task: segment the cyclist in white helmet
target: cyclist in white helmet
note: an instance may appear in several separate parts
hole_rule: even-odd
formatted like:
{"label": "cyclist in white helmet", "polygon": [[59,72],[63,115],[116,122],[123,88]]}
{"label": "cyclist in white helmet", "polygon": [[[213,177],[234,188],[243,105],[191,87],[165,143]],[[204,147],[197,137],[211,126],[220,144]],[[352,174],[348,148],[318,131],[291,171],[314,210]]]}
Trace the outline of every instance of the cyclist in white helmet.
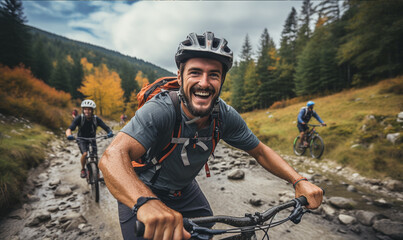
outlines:
{"label": "cyclist in white helmet", "polygon": [[[82,114],[75,118],[72,123],[67,129],[65,133],[68,140],[76,140],[72,133],[78,125],[78,132],[77,136],[87,138],[94,138],[96,135],[96,130],[98,125],[108,133],[108,137],[113,137],[113,132],[98,116],[94,115],[94,111],[96,107],[95,101],[87,100],[82,101],[81,106],[82,110]],[[78,143],[79,148],[82,155],[81,158],[81,171],[80,175],[82,179],[86,177],[85,165],[86,163],[86,157],[89,150],[89,144],[91,144],[95,153],[97,152],[97,148],[96,141],[91,141],[79,140]]]}
{"label": "cyclist in white helmet", "polygon": [[[179,45],[175,58],[178,69],[177,76],[179,87],[179,101],[181,124],[180,136],[171,137],[177,118],[176,103],[178,98],[172,98],[170,93],[162,92],[152,98],[141,107],[111,143],[101,158],[99,166],[103,173],[106,185],[118,202],[119,218],[124,239],[143,239],[135,237],[134,226],[136,218],[145,224],[144,239],[189,239],[190,235],[183,227],[183,217],[199,217],[212,215],[212,211],[206,198],[196,182],[195,178],[213,152],[216,141],[212,134],[219,131],[219,137],[229,144],[247,152],[256,159],[267,170],[293,184],[297,197],[303,195],[307,197],[310,208],[317,208],[322,202],[323,191],[300,175],[275,152],[257,139],[237,112],[219,97],[226,74],[233,64],[233,54],[225,39],[216,37],[212,32],[206,32],[202,35],[191,33]],[[136,164],[131,162],[138,159],[157,164],[142,172],[132,171]],[[165,155],[162,164],[158,164],[158,159],[167,144],[174,143],[178,145]],[[220,126],[217,130],[215,122]]]}

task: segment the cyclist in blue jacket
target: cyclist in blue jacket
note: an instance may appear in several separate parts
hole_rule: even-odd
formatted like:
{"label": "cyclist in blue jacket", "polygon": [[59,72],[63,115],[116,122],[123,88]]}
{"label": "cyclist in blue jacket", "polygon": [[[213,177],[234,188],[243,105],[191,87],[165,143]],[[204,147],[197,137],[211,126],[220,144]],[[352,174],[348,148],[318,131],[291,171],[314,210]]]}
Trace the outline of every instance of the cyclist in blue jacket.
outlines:
{"label": "cyclist in blue jacket", "polygon": [[302,107],[298,115],[298,122],[297,126],[300,132],[300,139],[303,139],[303,142],[305,147],[309,145],[308,144],[304,138],[305,133],[309,128],[307,125],[310,120],[312,116],[318,120],[321,124],[322,126],[326,126],[326,125],[316,112],[316,111],[313,110],[315,103],[312,101],[308,101],[307,105],[306,107]]}

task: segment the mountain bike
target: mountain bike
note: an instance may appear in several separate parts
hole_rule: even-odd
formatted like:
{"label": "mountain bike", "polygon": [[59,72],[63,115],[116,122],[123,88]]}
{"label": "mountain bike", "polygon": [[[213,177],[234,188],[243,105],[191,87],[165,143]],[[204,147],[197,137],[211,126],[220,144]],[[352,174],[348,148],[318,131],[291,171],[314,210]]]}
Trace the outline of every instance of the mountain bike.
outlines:
{"label": "mountain bike", "polygon": [[[271,208],[261,213],[257,212],[254,214],[245,214],[245,217],[239,217],[220,215],[195,218],[184,218],[183,221],[184,227],[191,235],[191,239],[206,240],[218,235],[226,234],[226,237],[220,239],[231,240],[239,239],[242,240],[256,239],[256,231],[263,231],[264,235],[261,239],[269,239],[268,230],[273,227],[280,225],[288,221],[291,221],[297,225],[301,220],[302,216],[310,210],[305,210],[301,207],[308,205],[307,199],[303,196],[297,198]],[[222,223],[234,227],[229,229],[212,229],[200,226],[204,224],[211,224],[213,223]],[[274,222],[275,215],[280,212],[289,208],[293,208],[289,216]],[[143,223],[136,221],[135,230],[137,236],[143,236],[145,228]],[[227,236],[229,234],[232,236]]]}
{"label": "mountain bike", "polygon": [[94,150],[91,143],[101,138],[103,139],[107,139],[108,138],[105,134],[105,136],[100,136],[92,138],[76,137],[76,142],[82,141],[86,141],[90,142],[89,146],[89,150],[87,155],[86,158],[86,163],[85,170],[87,174],[86,178],[87,182],[87,183],[91,185],[91,192],[92,198],[96,201],[94,202],[99,202],[100,194],[99,186],[100,178],[100,172],[98,166],[98,156],[96,152]]}
{"label": "mountain bike", "polygon": [[307,124],[313,128],[307,130],[307,131],[304,135],[304,137],[308,143],[308,145],[304,147],[303,140],[299,137],[301,136],[297,136],[294,141],[293,148],[296,155],[300,156],[304,154],[307,148],[309,148],[312,157],[315,158],[319,159],[322,155],[324,151],[324,143],[323,139],[318,135],[320,134],[316,131],[315,127],[319,127],[323,125],[319,125]]}

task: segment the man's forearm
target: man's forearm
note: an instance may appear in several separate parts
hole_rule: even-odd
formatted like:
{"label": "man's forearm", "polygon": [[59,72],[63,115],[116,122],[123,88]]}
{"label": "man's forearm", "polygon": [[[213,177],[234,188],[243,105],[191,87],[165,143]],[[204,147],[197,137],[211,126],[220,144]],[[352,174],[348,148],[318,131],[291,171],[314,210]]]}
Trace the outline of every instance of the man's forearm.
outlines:
{"label": "man's forearm", "polygon": [[122,137],[122,132],[117,137],[106,150],[100,160],[99,167],[103,174],[106,185],[113,196],[118,200],[129,207],[133,207],[139,196],[155,196],[152,192],[137,176],[132,167],[128,151],[122,150],[121,145],[125,141]]}
{"label": "man's forearm", "polygon": [[267,170],[273,174],[291,183],[295,182],[295,181],[301,177],[301,175],[297,173],[294,169],[274,151],[263,143],[259,143],[258,147],[249,152],[252,156],[256,158],[260,165],[261,165]]}

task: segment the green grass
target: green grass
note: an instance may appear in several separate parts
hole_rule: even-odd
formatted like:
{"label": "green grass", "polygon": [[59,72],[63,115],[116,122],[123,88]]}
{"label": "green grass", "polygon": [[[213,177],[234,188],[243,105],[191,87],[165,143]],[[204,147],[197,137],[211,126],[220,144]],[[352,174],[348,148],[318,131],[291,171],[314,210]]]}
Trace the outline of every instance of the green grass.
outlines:
{"label": "green grass", "polygon": [[[398,179],[403,180],[403,140],[394,145],[386,140],[386,134],[400,132],[400,136],[403,136],[403,124],[396,121],[397,114],[403,111],[403,77],[385,80],[375,85],[366,88],[346,90],[333,95],[312,99],[316,103],[315,109],[328,126],[324,128],[316,128],[325,141],[325,151],[322,161],[333,160],[355,169],[364,175],[379,177],[387,176]],[[265,109],[242,114],[248,125],[259,138],[270,147],[284,154],[293,154],[292,146],[294,138],[298,135],[297,122],[297,116],[301,107],[305,105],[306,101],[279,109]],[[359,148],[350,148],[355,144],[361,144]],[[314,117],[309,123],[318,123]],[[371,114],[375,119],[370,118]]]}
{"label": "green grass", "polygon": [[33,167],[37,166],[45,157],[45,152],[46,146],[52,137],[52,135],[48,133],[46,129],[36,124],[14,123],[11,121],[5,121],[3,120],[0,126],[0,215],[7,211],[9,206],[17,202],[21,199],[21,193],[27,177],[28,170]]}

